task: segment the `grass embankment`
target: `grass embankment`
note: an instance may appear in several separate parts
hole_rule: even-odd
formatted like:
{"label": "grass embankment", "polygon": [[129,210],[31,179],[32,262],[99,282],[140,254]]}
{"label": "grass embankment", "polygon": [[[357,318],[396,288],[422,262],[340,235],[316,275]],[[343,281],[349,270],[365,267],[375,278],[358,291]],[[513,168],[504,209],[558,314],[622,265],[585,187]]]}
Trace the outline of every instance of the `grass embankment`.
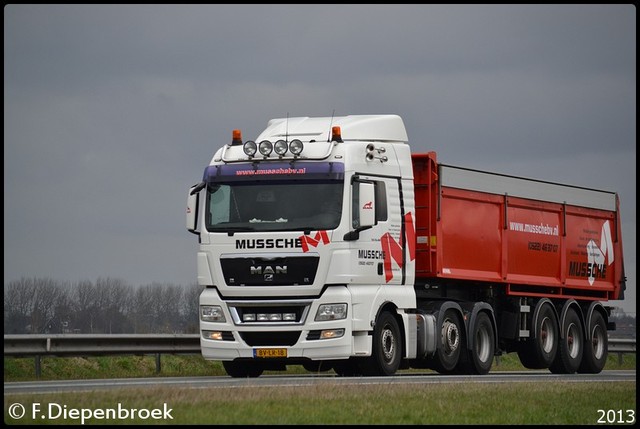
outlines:
{"label": "grass embankment", "polygon": [[[502,384],[465,383],[417,385],[345,385],[334,383],[322,383],[310,386],[261,387],[251,385],[250,379],[247,386],[232,388],[206,388],[202,389],[170,388],[127,389],[33,395],[5,395],[5,424],[217,424],[267,425],[356,424],[360,425],[419,424],[573,424],[588,425],[635,422],[636,382],[613,383],[529,382]],[[129,410],[150,410],[145,412],[136,411],[136,418],[128,418],[121,412],[107,419],[95,411],[119,408]],[[28,411],[19,420],[11,416],[17,402]],[[157,410],[157,416],[149,417],[151,410]],[[54,410],[33,413],[34,407],[40,410]]]}

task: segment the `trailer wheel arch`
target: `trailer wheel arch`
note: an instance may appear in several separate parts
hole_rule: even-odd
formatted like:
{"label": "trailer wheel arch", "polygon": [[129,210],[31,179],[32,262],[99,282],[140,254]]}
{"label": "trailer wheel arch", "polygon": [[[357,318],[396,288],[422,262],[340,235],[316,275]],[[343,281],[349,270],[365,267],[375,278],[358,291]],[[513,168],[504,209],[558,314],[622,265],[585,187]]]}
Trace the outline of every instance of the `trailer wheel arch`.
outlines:
{"label": "trailer wheel arch", "polygon": [[[495,313],[492,306],[485,302],[474,302],[467,320],[463,319],[467,326],[466,327],[466,332],[474,332],[475,326],[479,313],[484,312],[488,314],[494,334],[494,350],[498,350],[499,345],[499,341],[497,327],[497,323],[495,317]],[[467,346],[468,350],[473,350],[475,339],[473,335],[467,335]]]}
{"label": "trailer wheel arch", "polygon": [[[607,334],[608,320],[608,313],[605,307],[599,302],[596,301],[589,304],[586,310],[585,323],[586,337],[582,361],[577,371],[579,373],[600,373],[606,364],[608,353],[608,338]],[[594,330],[598,325],[604,330],[601,334],[601,342],[598,348],[603,353],[599,357],[594,349],[593,336]],[[602,325],[598,323],[600,318],[602,319]]]}
{"label": "trailer wheel arch", "polygon": [[531,338],[535,339],[539,334],[535,328],[538,326],[538,319],[543,306],[548,305],[552,310],[556,318],[557,327],[559,332],[559,317],[557,310],[555,306],[549,298],[543,298],[536,303],[535,309],[531,319],[531,325],[534,329]]}
{"label": "trailer wheel arch", "polygon": [[599,312],[603,318],[606,326],[608,323],[609,315],[606,309],[602,303],[598,301],[592,301],[588,306],[583,312],[584,314],[583,322],[585,327],[585,337],[587,340],[591,340],[591,334],[592,334],[588,328],[592,321],[593,316],[595,312]]}
{"label": "trailer wheel arch", "polygon": [[[586,336],[585,332],[589,330],[585,325],[582,309],[574,299],[568,299],[563,302],[558,319],[559,331],[558,346],[558,350],[554,361],[549,368],[552,373],[561,374],[571,374],[577,371],[583,358],[586,346]],[[569,335],[569,331],[573,332],[574,339],[566,337]],[[577,330],[572,331],[577,327]],[[579,326],[572,326],[578,324]]]}
{"label": "trailer wheel arch", "polygon": [[[569,309],[572,308],[575,310],[582,323],[582,334],[584,338],[587,338],[587,333],[585,333],[589,330],[585,328],[586,319],[584,315],[583,310],[580,306],[577,301],[573,299],[570,299],[565,301],[558,317],[558,324],[561,328],[563,326]],[[564,339],[565,335],[564,330],[560,329],[560,338]]]}
{"label": "trailer wheel arch", "polygon": [[[521,343],[518,349],[518,355],[521,362],[526,368],[533,369],[542,369],[549,368],[556,356],[559,346],[559,333],[561,329],[558,322],[558,313],[556,307],[550,299],[546,298],[542,298],[536,302],[534,311],[531,316],[530,321],[530,336]],[[540,323],[545,321],[540,319],[542,314],[547,314],[554,319],[549,321],[548,328],[552,328],[552,332],[547,331],[547,335],[550,333],[553,337],[540,338],[540,334],[544,326]],[[551,347],[548,351],[544,348]]]}

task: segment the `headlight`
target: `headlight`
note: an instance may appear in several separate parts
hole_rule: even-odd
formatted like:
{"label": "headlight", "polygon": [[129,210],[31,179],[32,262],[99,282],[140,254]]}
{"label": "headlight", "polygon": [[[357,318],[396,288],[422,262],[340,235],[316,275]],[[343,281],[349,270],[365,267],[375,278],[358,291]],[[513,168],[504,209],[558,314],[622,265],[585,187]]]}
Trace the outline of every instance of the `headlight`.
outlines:
{"label": "headlight", "polygon": [[347,315],[347,303],[341,303],[339,304],[323,304],[319,306],[315,319],[315,321],[319,321],[338,320],[345,319]]}
{"label": "headlight", "polygon": [[207,322],[226,322],[224,314],[221,307],[217,305],[213,306],[208,306],[204,305],[200,307],[200,320]]}
{"label": "headlight", "polygon": [[246,141],[243,146],[243,150],[246,155],[250,157],[253,157],[257,151],[257,146],[255,142],[253,141]]}
{"label": "headlight", "polygon": [[273,149],[273,146],[271,142],[267,140],[263,140],[259,145],[259,150],[262,155],[266,157],[270,155]]}
{"label": "headlight", "polygon": [[303,148],[303,144],[300,140],[296,139],[295,139],[291,141],[289,145],[289,149],[293,155],[298,156],[302,152]]}

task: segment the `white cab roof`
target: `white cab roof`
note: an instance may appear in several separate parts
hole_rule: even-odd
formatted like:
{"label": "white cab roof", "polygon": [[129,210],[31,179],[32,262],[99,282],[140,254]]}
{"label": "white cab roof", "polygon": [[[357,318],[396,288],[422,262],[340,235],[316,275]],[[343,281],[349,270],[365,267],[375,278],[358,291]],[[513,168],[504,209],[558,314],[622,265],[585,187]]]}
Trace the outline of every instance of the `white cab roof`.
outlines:
{"label": "white cab roof", "polygon": [[299,139],[304,142],[314,141],[328,141],[331,128],[335,126],[340,126],[342,139],[346,141],[358,140],[365,141],[408,142],[408,138],[403,121],[398,115],[351,115],[338,117],[301,117],[279,118],[270,120],[266,128],[255,141],[269,140],[273,142],[280,139],[286,139],[290,141],[294,139]]}

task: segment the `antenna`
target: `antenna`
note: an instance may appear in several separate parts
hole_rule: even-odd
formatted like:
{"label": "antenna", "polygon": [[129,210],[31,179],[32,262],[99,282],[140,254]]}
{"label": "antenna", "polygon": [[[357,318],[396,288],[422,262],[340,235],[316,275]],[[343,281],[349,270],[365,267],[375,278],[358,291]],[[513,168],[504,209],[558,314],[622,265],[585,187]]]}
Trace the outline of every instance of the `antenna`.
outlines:
{"label": "antenna", "polygon": [[289,143],[288,142],[288,120],[289,114],[287,111],[286,120],[285,139],[285,142]]}
{"label": "antenna", "polygon": [[330,123],[328,137],[327,142],[330,142],[332,133],[332,124],[335,112],[335,109],[333,109],[331,118]]}

